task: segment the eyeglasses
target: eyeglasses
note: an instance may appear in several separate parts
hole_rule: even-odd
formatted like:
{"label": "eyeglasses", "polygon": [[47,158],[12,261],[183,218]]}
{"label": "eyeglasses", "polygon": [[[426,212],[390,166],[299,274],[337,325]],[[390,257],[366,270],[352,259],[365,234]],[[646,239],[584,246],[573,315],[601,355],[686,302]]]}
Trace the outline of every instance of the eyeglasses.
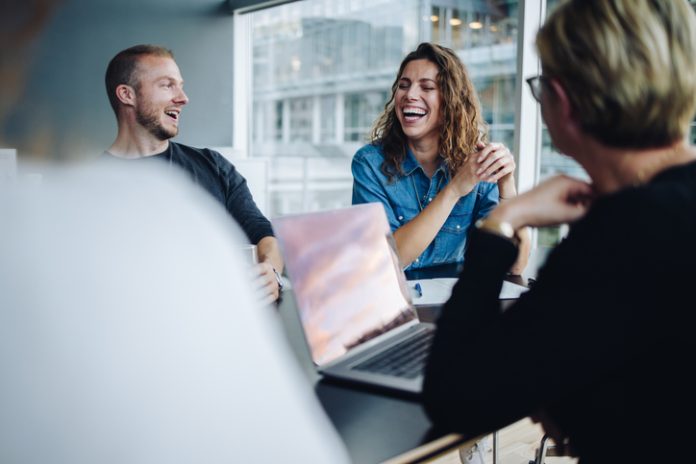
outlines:
{"label": "eyeglasses", "polygon": [[548,82],[548,78],[542,75],[538,75],[526,79],[533,97],[538,103],[541,103],[541,99],[542,91],[543,84]]}

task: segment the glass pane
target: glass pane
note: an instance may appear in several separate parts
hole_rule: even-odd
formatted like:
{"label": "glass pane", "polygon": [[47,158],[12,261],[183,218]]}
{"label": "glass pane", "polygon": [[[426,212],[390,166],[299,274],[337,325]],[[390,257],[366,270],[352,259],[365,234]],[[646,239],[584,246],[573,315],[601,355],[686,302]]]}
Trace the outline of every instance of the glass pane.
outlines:
{"label": "glass pane", "polygon": [[514,139],[514,100],[516,80],[517,0],[303,0],[250,13],[252,29],[252,79],[251,156],[271,158],[270,187],[271,217],[296,212],[340,207],[350,205],[352,184],[350,162],[357,149],[367,142],[372,125],[387,101],[401,60],[422,41],[433,41],[455,49],[467,67],[479,92],[485,117],[490,126],[490,139],[512,146]]}
{"label": "glass pane", "polygon": [[[541,153],[539,165],[539,182],[554,175],[563,173],[578,178],[585,179],[589,178],[583,168],[572,159],[560,153],[553,145],[546,126],[542,120],[542,134]],[[538,246],[552,246],[558,243],[567,231],[567,227],[550,227],[538,229]],[[546,10],[547,14],[556,6],[559,0],[547,0]]]}
{"label": "glass pane", "polygon": [[[542,180],[556,174],[563,173],[584,179],[588,178],[582,167],[578,165],[575,161],[568,157],[559,153],[553,145],[545,124],[543,124],[542,133],[541,159],[539,169],[539,179]],[[559,0],[547,0],[547,15],[557,4]]]}

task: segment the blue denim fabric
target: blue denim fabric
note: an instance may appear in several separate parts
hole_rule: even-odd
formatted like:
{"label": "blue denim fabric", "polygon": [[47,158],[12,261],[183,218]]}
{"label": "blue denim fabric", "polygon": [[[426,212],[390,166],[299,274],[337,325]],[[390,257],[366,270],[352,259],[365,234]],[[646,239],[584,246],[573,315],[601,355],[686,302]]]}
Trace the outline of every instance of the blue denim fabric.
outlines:
{"label": "blue denim fabric", "polygon": [[[409,149],[403,164],[404,175],[396,178],[390,183],[381,169],[384,158],[381,146],[368,144],[357,151],[352,162],[353,185],[352,204],[375,202],[383,203],[392,232],[410,221],[449,183],[450,176],[444,162],[429,179]],[[500,201],[497,183],[479,182],[470,193],[459,200],[435,238],[420,256],[405,269],[415,269],[448,263],[463,263],[469,230],[478,219],[488,215]]]}

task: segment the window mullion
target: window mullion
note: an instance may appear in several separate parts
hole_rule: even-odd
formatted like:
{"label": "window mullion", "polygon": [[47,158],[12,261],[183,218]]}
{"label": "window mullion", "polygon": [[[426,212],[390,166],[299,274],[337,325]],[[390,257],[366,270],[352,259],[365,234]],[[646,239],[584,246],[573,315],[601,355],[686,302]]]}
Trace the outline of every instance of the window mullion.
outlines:
{"label": "window mullion", "polygon": [[525,78],[540,73],[540,65],[537,52],[534,44],[534,40],[543,18],[545,1],[537,0],[520,0],[518,41],[516,93],[515,136],[514,151],[517,157],[517,187],[520,192],[528,190],[534,186],[538,178],[539,166],[539,157],[541,142],[541,119],[539,106],[526,87]]}

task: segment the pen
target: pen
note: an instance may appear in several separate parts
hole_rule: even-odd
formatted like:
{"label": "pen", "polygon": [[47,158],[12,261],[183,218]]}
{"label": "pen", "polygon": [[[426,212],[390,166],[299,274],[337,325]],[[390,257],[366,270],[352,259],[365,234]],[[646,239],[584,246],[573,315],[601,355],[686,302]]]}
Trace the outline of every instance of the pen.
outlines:
{"label": "pen", "polygon": [[422,297],[423,293],[422,292],[422,288],[419,282],[414,285],[414,288],[418,296],[418,297]]}

